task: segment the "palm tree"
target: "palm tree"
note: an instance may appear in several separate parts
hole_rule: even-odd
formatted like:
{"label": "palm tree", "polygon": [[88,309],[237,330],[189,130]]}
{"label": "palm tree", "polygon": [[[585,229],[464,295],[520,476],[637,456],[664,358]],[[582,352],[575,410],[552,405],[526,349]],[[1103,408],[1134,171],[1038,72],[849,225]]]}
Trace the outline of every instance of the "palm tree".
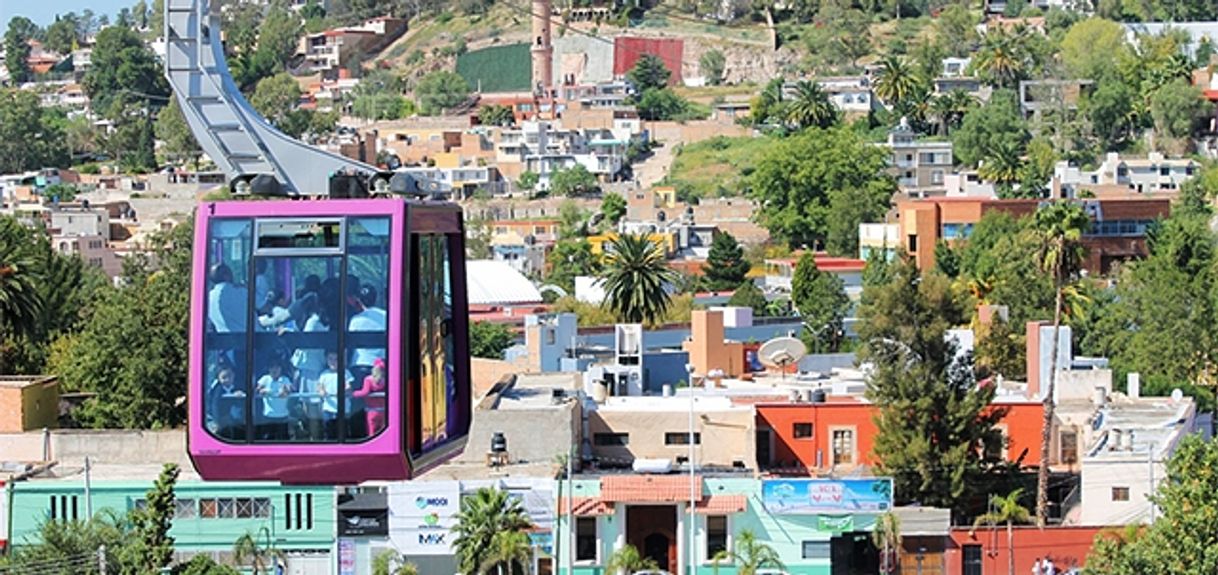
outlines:
{"label": "palm tree", "polygon": [[1022,152],[1018,141],[1009,139],[998,139],[990,142],[985,149],[984,159],[978,169],[978,173],[980,177],[997,185],[1000,189],[1004,189],[1019,181],[1023,165]]}
{"label": "palm tree", "polygon": [[755,575],[757,571],[765,567],[770,567],[785,571],[785,566],[782,562],[778,553],[771,547],[759,541],[753,531],[745,529],[741,531],[736,539],[734,551],[722,551],[713,558],[713,566],[716,571],[720,562],[726,560],[731,561],[737,564],[737,574],[742,575]]}
{"label": "palm tree", "polygon": [[605,265],[601,274],[604,284],[607,304],[621,322],[655,324],[662,320],[672,300],[665,286],[677,278],[677,274],[667,266],[664,253],[660,246],[643,234],[621,234],[606,245]]}
{"label": "palm tree", "polygon": [[[248,532],[239,537],[234,544],[234,560],[239,564],[249,560],[253,575],[272,572],[275,563],[284,559],[282,551],[276,548],[272,542],[269,530],[264,525],[256,536]],[[259,542],[265,540],[265,545]]]}
{"label": "palm tree", "polygon": [[658,564],[652,558],[642,556],[634,546],[628,544],[614,552],[610,557],[605,567],[605,574],[617,574],[622,573],[629,575],[637,571],[659,569]]}
{"label": "palm tree", "polygon": [[838,121],[837,110],[830,101],[826,92],[814,81],[801,80],[796,84],[794,97],[788,104],[785,111],[787,122],[801,128],[814,127],[825,128],[830,127]]}
{"label": "palm tree", "polygon": [[982,44],[975,57],[975,65],[978,72],[989,78],[990,82],[1000,87],[1010,88],[1015,87],[1020,79],[1026,74],[1028,65],[1023,32],[1019,31],[1009,33],[1001,28],[995,28],[986,33],[983,38]]}
{"label": "palm tree", "polygon": [[960,125],[965,114],[975,105],[976,101],[970,94],[962,90],[957,89],[949,92],[937,94],[928,104],[928,115],[934,118],[937,125],[937,134],[943,136],[948,136],[951,130]]}
{"label": "palm tree", "polygon": [[990,495],[990,511],[977,517],[970,532],[970,536],[979,525],[986,524],[991,526],[1005,523],[1007,531],[1008,549],[1008,575],[1014,575],[1014,546],[1013,523],[1025,523],[1029,521],[1030,515],[1025,507],[1019,504],[1019,500],[1023,493],[1023,489],[1016,489],[1006,496]]}
{"label": "palm tree", "polygon": [[510,497],[507,492],[491,488],[481,488],[471,497],[463,498],[453,531],[456,536],[454,543],[460,571],[467,574],[482,573],[486,569],[506,562],[510,564],[512,554],[507,551],[519,541],[504,540],[504,533],[523,533],[531,524],[519,500]]}
{"label": "palm tree", "polygon": [[419,575],[418,567],[415,564],[407,562],[405,556],[393,550],[385,550],[373,559],[372,568],[372,575]]}
{"label": "palm tree", "polygon": [[1048,204],[1037,211],[1035,224],[1042,240],[1039,258],[1042,270],[1052,275],[1055,291],[1055,303],[1048,383],[1044,397],[1044,414],[1038,475],[1036,517],[1038,525],[1043,526],[1047,518],[1048,504],[1048,466],[1051,434],[1054,417],[1054,400],[1060,327],[1066,288],[1074,279],[1085,257],[1085,249],[1081,243],[1081,238],[1091,222],[1080,204],[1061,201]]}
{"label": "palm tree", "polygon": [[14,336],[33,335],[38,329],[42,306],[36,287],[38,283],[38,259],[31,248],[30,233],[15,219],[3,216],[0,220],[0,333]]}
{"label": "palm tree", "polygon": [[902,57],[894,55],[889,55],[882,60],[874,84],[874,91],[879,98],[899,112],[903,114],[908,112],[907,105],[916,99],[923,90],[923,83],[912,66]]}
{"label": "palm tree", "polygon": [[531,548],[529,537],[522,531],[501,531],[493,535],[489,547],[478,570],[479,573],[489,573],[493,568],[497,575],[510,575],[517,572],[517,567],[521,571],[527,572],[531,561]]}
{"label": "palm tree", "polygon": [[[895,513],[890,511],[879,516],[874,529],[872,538],[875,545],[881,552],[881,571],[886,572],[895,572],[895,566],[899,564],[899,556],[901,547],[900,520]],[[883,567],[888,567],[887,571]]]}

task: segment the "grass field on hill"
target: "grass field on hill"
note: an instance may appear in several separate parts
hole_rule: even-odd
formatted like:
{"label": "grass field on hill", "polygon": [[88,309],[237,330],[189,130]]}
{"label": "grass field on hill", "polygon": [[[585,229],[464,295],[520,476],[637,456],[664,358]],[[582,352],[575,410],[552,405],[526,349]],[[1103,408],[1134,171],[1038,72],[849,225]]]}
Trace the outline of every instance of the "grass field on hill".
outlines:
{"label": "grass field on hill", "polygon": [[480,86],[483,93],[529,91],[531,78],[531,60],[529,43],[495,46],[469,52],[457,58],[456,72],[466,79],[472,89],[477,90]]}
{"label": "grass field on hill", "polygon": [[666,183],[674,186],[684,195],[699,197],[715,197],[740,195],[743,191],[744,181],[748,177],[761,153],[771,142],[769,137],[719,137],[683,146],[674,161]]}

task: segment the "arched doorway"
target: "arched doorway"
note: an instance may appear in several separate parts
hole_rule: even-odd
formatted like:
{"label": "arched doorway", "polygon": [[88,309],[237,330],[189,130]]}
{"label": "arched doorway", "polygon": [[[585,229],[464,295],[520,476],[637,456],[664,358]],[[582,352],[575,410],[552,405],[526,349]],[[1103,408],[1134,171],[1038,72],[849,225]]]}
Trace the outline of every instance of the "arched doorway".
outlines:
{"label": "arched doorway", "polygon": [[666,534],[657,532],[649,534],[645,537],[642,551],[642,555],[655,561],[657,565],[663,566],[667,567],[671,565],[670,548],[670,537]]}

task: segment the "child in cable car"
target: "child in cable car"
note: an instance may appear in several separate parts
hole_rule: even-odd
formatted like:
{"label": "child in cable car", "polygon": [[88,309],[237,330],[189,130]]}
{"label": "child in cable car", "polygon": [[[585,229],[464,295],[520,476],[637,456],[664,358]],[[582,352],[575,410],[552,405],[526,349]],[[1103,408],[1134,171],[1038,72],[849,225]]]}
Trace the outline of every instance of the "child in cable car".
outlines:
{"label": "child in cable car", "polygon": [[286,439],[287,435],[289,415],[288,398],[293,390],[291,379],[283,373],[283,364],[277,357],[269,363],[267,373],[257,381],[256,395],[262,399],[261,424],[260,439]]}
{"label": "child in cable car", "polygon": [[354,392],[352,396],[358,398],[365,398],[367,432],[370,437],[377,435],[386,425],[385,413],[386,405],[385,391],[387,387],[386,372],[386,366],[383,358],[377,358],[373,364],[371,372],[364,380],[362,388]]}

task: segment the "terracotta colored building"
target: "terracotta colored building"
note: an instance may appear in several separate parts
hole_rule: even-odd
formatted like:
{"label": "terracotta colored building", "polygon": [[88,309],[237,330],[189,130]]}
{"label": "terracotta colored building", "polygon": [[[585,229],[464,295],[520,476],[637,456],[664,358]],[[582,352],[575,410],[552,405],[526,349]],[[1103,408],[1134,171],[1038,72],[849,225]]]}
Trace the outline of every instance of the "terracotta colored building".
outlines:
{"label": "terracotta colored building", "polygon": [[[1033,526],[1016,526],[1014,531],[1015,574],[1031,573],[1033,564],[1039,559],[1047,557],[1051,560],[1057,573],[1064,573],[1071,569],[1084,567],[1097,535],[1107,528],[1100,527],[1055,527],[1040,529]],[[945,573],[975,575],[1007,573],[1009,563],[1009,554],[1005,526],[992,528],[981,527],[974,532],[967,528],[952,528],[949,545],[944,554],[946,565]]]}
{"label": "terracotta colored building", "polygon": [[0,433],[18,433],[43,428],[56,428],[58,423],[59,403],[59,390],[58,379],[54,376],[0,376]]}
{"label": "terracotta colored building", "polygon": [[[829,396],[821,403],[762,402],[756,405],[757,460],[759,468],[780,473],[809,473],[846,472],[858,466],[873,466],[877,461],[872,452],[877,431],[875,421],[879,409],[873,404],[855,396]],[[1007,410],[1007,414],[998,426],[1006,440],[1003,457],[1011,461],[1021,461],[1024,466],[1039,465],[1039,449],[1043,419],[1043,405],[1037,401],[1006,401],[994,402],[994,408]]]}
{"label": "terracotta colored building", "polygon": [[694,373],[702,377],[714,370],[721,370],[724,377],[736,377],[744,373],[743,344],[739,342],[730,342],[725,340],[725,330],[723,313],[719,311],[695,310],[691,316],[691,332],[694,336],[684,342],[682,347],[689,355],[689,363],[694,366]]}
{"label": "terracotta colored building", "polygon": [[[1044,200],[1033,199],[945,198],[926,198],[901,202],[896,207],[900,230],[899,237],[905,251],[913,256],[918,266],[924,270],[934,266],[934,247],[941,240],[950,244],[967,239],[983,216],[992,211],[1005,212],[1017,217],[1032,215]],[[1089,252],[1084,266],[1093,273],[1106,273],[1117,262],[1144,257],[1146,253],[1146,230],[1151,223],[1170,215],[1170,200],[1165,198],[1108,198],[1095,200],[1082,200],[1093,224],[1082,240]]]}

